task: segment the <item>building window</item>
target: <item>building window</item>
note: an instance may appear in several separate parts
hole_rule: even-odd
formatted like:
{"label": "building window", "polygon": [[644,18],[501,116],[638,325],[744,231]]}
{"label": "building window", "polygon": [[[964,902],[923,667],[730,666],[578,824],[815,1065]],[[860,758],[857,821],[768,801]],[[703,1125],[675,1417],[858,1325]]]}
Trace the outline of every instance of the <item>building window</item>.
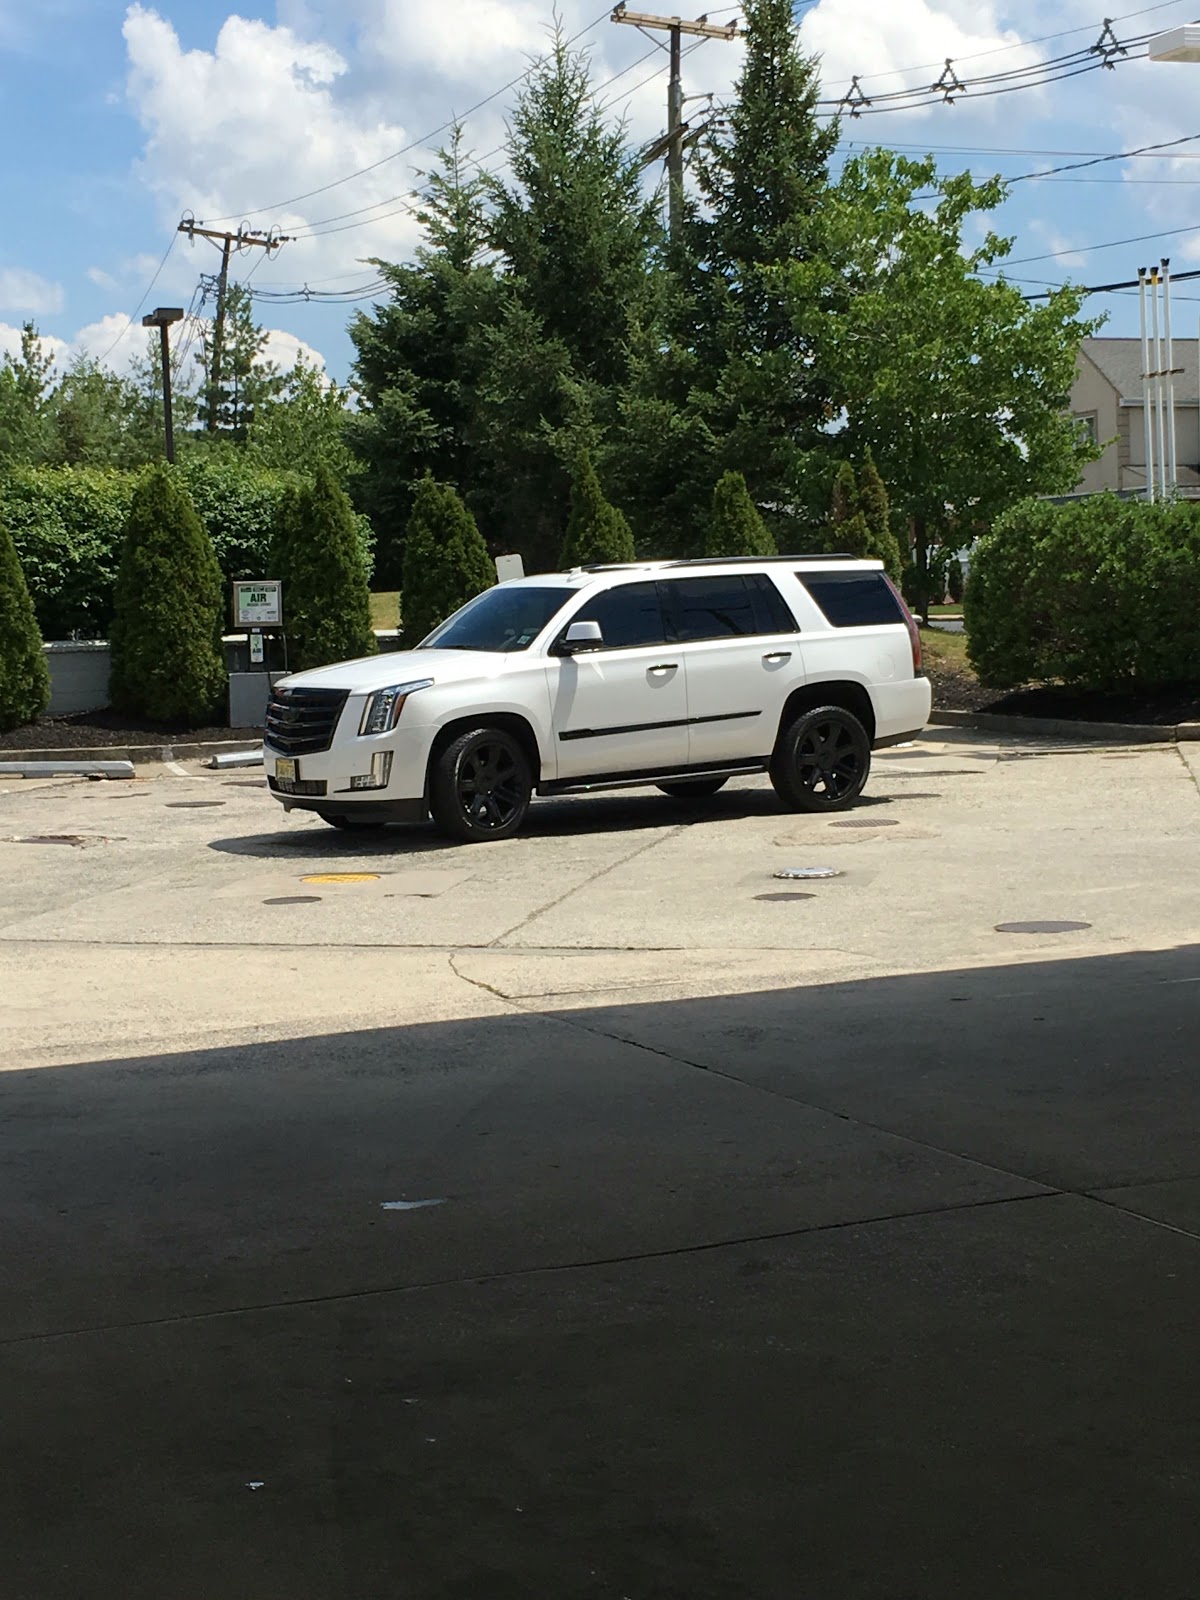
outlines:
{"label": "building window", "polygon": [[1098,423],[1097,414],[1093,412],[1084,414],[1076,414],[1074,418],[1075,424],[1080,434],[1090,445],[1095,446],[1098,442]]}

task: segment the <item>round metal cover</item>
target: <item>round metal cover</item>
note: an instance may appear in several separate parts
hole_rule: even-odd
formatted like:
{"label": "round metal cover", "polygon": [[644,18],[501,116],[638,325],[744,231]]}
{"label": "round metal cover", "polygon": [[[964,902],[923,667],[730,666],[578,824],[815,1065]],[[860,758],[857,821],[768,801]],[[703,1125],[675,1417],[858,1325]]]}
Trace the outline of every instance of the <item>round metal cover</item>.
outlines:
{"label": "round metal cover", "polygon": [[265,899],[262,903],[266,905],[287,905],[319,902],[322,897],[314,895],[298,895],[296,896],[284,896]]}
{"label": "round metal cover", "polygon": [[168,808],[177,809],[192,809],[222,806],[227,802],[219,800],[200,800],[192,801],[167,802]]}
{"label": "round metal cover", "polygon": [[772,876],[776,879],[787,880],[811,880],[836,878],[842,875],[841,870],[828,866],[807,866],[785,868],[775,871]]}
{"label": "round metal cover", "polygon": [[887,818],[882,818],[874,820],[862,818],[864,819],[850,819],[832,822],[830,826],[841,828],[876,828],[899,825],[897,819]]}
{"label": "round metal cover", "polygon": [[316,874],[304,876],[301,881],[307,884],[354,884],[378,881],[381,875],[376,873],[334,873]]}
{"label": "round metal cover", "polygon": [[753,897],[758,901],[773,902],[811,900],[817,898],[814,893],[801,891],[784,891],[760,894]]}
{"label": "round metal cover", "polygon": [[1018,921],[995,925],[995,931],[1009,933],[1046,934],[1058,934],[1089,929],[1092,925],[1088,922],[1076,920],[1050,920],[1038,921]]}
{"label": "round metal cover", "polygon": [[60,844],[72,846],[83,846],[86,841],[83,835],[54,834],[50,835],[16,836],[11,842],[35,844]]}

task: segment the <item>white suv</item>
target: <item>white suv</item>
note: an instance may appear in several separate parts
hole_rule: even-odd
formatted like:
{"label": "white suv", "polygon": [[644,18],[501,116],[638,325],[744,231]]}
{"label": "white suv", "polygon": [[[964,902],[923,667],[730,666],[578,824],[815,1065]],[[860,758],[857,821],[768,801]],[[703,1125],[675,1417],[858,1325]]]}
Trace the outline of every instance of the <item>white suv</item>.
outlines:
{"label": "white suv", "polygon": [[583,569],[501,583],[468,603],[413,650],[361,659],[290,676],[276,684],[267,712],[263,759],[271,791],[286,809],[310,809],[341,829],[432,817],[441,832],[460,841],[503,840],[522,826],[533,795],[651,784],[680,799],[709,797],[734,775],[766,770],[783,804],[795,810],[829,812],[850,806],[867,782],[872,748],[911,739],[925,725],[932,705],[916,625],[879,563],[838,556],[644,563]]}

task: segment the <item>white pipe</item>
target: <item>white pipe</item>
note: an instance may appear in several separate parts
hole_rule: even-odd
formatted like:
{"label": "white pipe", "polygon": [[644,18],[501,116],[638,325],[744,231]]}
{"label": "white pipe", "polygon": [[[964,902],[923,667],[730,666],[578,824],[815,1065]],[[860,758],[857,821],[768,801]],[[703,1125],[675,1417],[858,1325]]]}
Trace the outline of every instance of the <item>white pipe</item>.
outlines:
{"label": "white pipe", "polygon": [[1142,356],[1144,460],[1145,468],[1146,498],[1151,501],[1155,498],[1155,483],[1153,465],[1152,434],[1151,419],[1152,415],[1150,367],[1146,296],[1147,280],[1146,268],[1138,270]]}
{"label": "white pipe", "polygon": [[1166,482],[1168,495],[1174,497],[1178,487],[1178,477],[1173,346],[1171,328],[1171,287],[1169,258],[1162,258],[1163,283],[1166,403],[1167,417],[1167,439],[1168,445]]}
{"label": "white pipe", "polygon": [[1159,308],[1160,294],[1160,280],[1157,267],[1150,271],[1152,323],[1152,343],[1154,378],[1156,462],[1156,469],[1160,495],[1166,496],[1166,472],[1165,411],[1163,389],[1163,358]]}

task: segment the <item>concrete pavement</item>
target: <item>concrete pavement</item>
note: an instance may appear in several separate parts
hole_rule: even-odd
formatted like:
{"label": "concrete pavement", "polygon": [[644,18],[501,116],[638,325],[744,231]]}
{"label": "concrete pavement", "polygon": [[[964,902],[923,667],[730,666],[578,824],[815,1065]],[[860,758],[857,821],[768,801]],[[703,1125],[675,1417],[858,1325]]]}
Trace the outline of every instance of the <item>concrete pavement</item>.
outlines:
{"label": "concrete pavement", "polygon": [[[1190,1383],[1192,1329],[1200,1303],[1198,751],[950,737],[881,756],[856,828],[781,813],[764,785],[740,784],[701,809],[638,793],[540,805],[528,835],[503,846],[453,850],[421,830],[366,842],[278,812],[256,780],[161,768],[130,784],[0,784],[0,1209],[7,1247],[0,1292],[5,1438],[0,1478],[6,1600],[573,1596],[899,1598],[1189,1596],[1200,1551],[1200,1409]],[[997,923],[1086,922],[1067,934],[996,932]],[[787,883],[778,868],[833,865],[836,879]]]}

